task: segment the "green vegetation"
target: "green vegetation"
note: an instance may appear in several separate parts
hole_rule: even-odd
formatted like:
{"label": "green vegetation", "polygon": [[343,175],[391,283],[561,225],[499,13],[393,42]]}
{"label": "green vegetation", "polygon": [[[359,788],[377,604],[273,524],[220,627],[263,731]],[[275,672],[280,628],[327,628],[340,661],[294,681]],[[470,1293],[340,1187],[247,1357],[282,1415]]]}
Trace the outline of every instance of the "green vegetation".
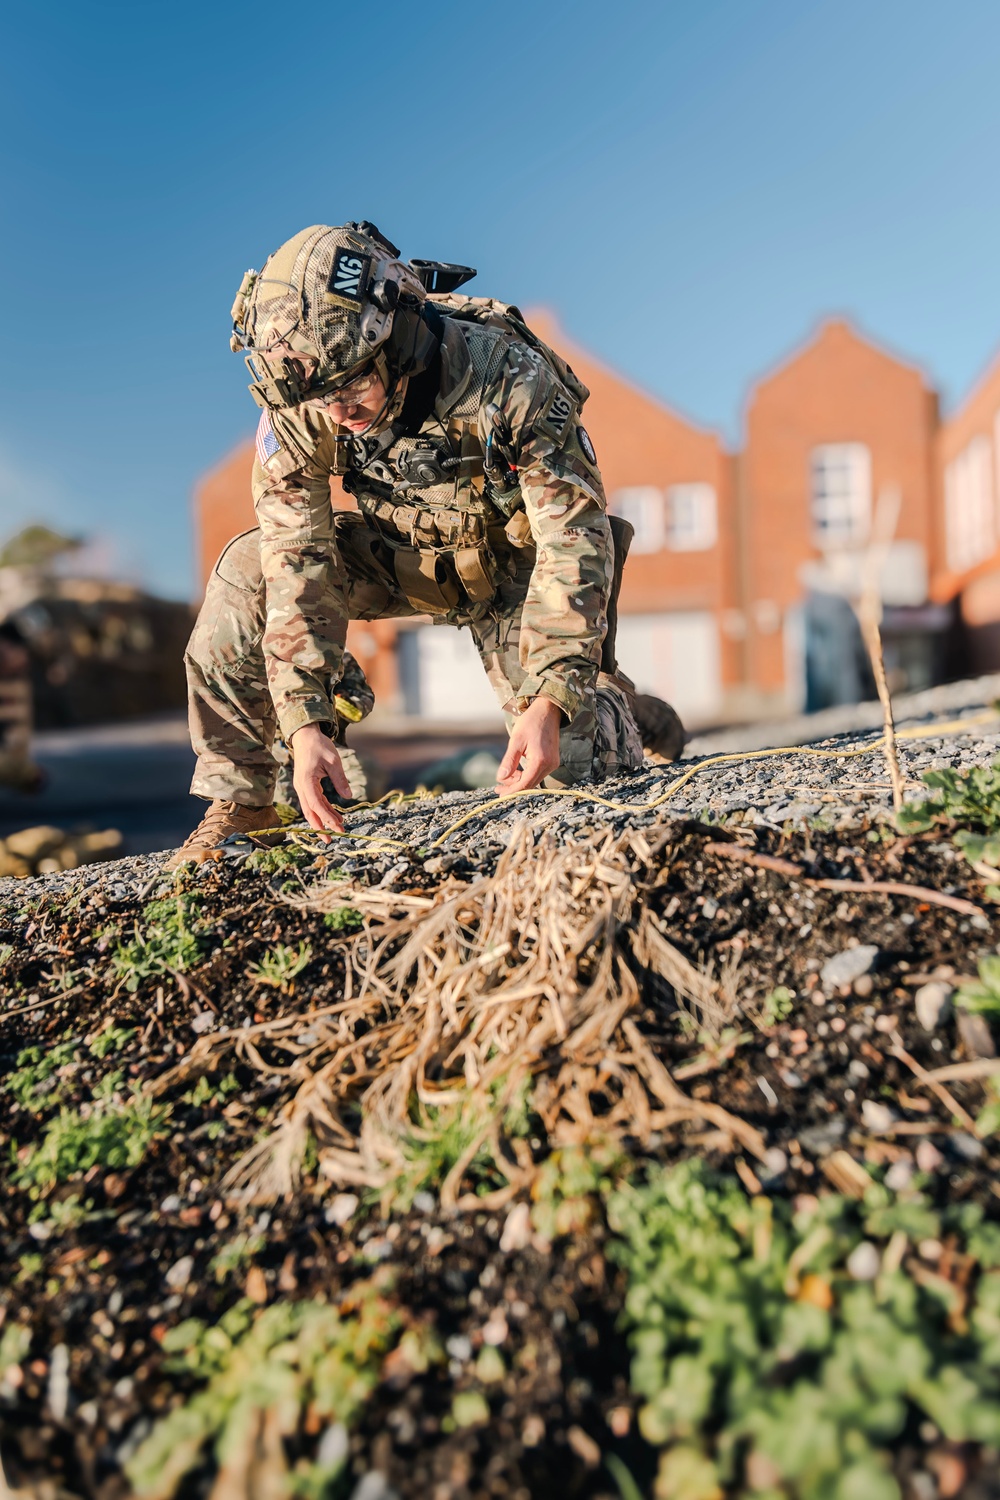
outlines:
{"label": "green vegetation", "polygon": [[364,921],[362,913],[354,907],[346,905],[325,913],[323,919],[323,925],[328,930],[341,935],[348,935],[359,930],[363,925]]}
{"label": "green vegetation", "polygon": [[96,1036],[92,1038],[88,1045],[91,1053],[97,1058],[102,1060],[111,1052],[121,1052],[136,1033],[137,1028],[120,1027],[113,1020]]}
{"label": "green vegetation", "polygon": [[169,1111],[136,1093],[125,1101],[118,1095],[121,1074],[111,1074],[95,1089],[92,1102],[77,1108],[62,1107],[56,1117],[50,1121],[40,1142],[21,1161],[16,1158],[12,1180],[15,1186],[41,1193],[96,1165],[111,1170],[131,1168],[139,1164]]}
{"label": "green vegetation", "polygon": [[[936,794],[924,801],[905,805],[897,816],[898,829],[905,834],[925,832],[939,824],[946,824],[955,830],[952,842],[983,875],[994,872],[1000,882],[1000,758],[988,767],[974,767],[962,772],[949,768],[930,770],[921,779]],[[1000,885],[987,885],[986,894],[989,899],[1000,900]]]}
{"label": "green vegetation", "polygon": [[291,849],[284,845],[257,848],[247,857],[246,868],[265,875],[271,875],[295,868],[302,861]]}
{"label": "green vegetation", "polygon": [[0,1333],[0,1372],[4,1371],[12,1365],[20,1364],[26,1357],[29,1351],[31,1342],[31,1329],[24,1324],[12,1322],[7,1324]]}
{"label": "green vegetation", "polygon": [[198,1079],[194,1088],[181,1096],[183,1102],[199,1109],[214,1103],[222,1103],[233,1094],[240,1092],[240,1084],[234,1074],[230,1073],[225,1075],[215,1083],[210,1082],[208,1076],[203,1074]]}
{"label": "green vegetation", "polygon": [[118,946],[112,958],[112,968],[130,993],[134,993],[145,979],[158,977],[173,971],[184,971],[194,966],[201,958],[205,942],[202,927],[197,918],[200,898],[195,895],[179,892],[170,897],[152,901],[144,908],[141,923],[136,923],[134,939]]}
{"label": "green vegetation", "polygon": [[266,1240],[262,1235],[250,1234],[240,1234],[224,1245],[211,1260],[210,1267],[217,1282],[221,1284],[230,1276],[247,1268],[253,1260],[266,1247]]}
{"label": "green vegetation", "polygon": [[296,948],[286,944],[278,944],[264,956],[258,964],[250,965],[247,971],[248,977],[255,983],[288,991],[292,982],[311,962],[313,955],[311,944],[303,939]]}
{"label": "green vegetation", "polygon": [[46,1051],[37,1045],[30,1046],[18,1053],[16,1070],[7,1078],[6,1087],[19,1105],[27,1111],[36,1112],[58,1101],[60,1090],[54,1076],[59,1069],[73,1063],[77,1057],[77,1045],[72,1042],[63,1042],[53,1046]]}
{"label": "green vegetation", "polygon": [[[494,1119],[507,1138],[527,1136],[530,1124],[529,1083],[526,1079],[497,1119],[496,1105],[467,1100],[460,1104],[418,1107],[414,1100],[412,1125],[401,1141],[404,1164],[382,1194],[397,1211],[408,1212],[418,1191],[438,1190],[451,1171],[475,1147],[465,1166],[465,1173],[473,1182],[477,1191],[485,1192],[502,1185],[503,1179],[496,1168],[488,1141]],[[494,1085],[494,1100],[502,1092],[503,1080]]]}
{"label": "green vegetation", "polygon": [[788,1019],[794,1009],[795,999],[794,993],[785,986],[777,986],[765,998],[761,1005],[759,1020],[760,1027],[766,1030]]}
{"label": "green vegetation", "polygon": [[955,993],[955,1004],[966,1011],[1000,1017],[1000,956],[988,955],[978,961],[978,979],[967,979],[960,982]]}
{"label": "green vegetation", "polygon": [[[281,1408],[283,1433],[293,1433],[308,1410],[310,1421],[337,1422],[350,1428],[379,1380],[383,1357],[397,1341],[401,1317],[375,1279],[354,1286],[338,1308],[313,1300],[275,1304],[254,1317],[255,1308],[242,1300],[211,1327],[192,1319],[167,1332],[162,1345],[170,1357],[166,1369],[204,1383],[203,1389],[160,1421],[125,1466],[137,1495],[167,1500],[201,1459],[207,1446],[212,1442],[221,1467],[239,1456],[251,1442],[262,1412]],[[324,1469],[300,1460],[293,1474],[294,1492],[319,1498],[338,1478],[348,1457],[345,1453]]]}
{"label": "green vegetation", "polygon": [[624,1174],[627,1162],[618,1143],[610,1139],[593,1138],[586,1146],[571,1146],[555,1150],[544,1161],[533,1186],[532,1224],[538,1233],[550,1240],[580,1232],[595,1220],[602,1199],[607,1197]]}
{"label": "green vegetation", "polygon": [[[632,1385],[644,1399],[639,1428],[661,1451],[656,1500],[722,1500],[722,1494],[804,1500],[901,1500],[886,1450],[911,1420],[930,1419],[948,1441],[998,1443],[1000,1434],[1000,1229],[985,1224],[975,1204],[939,1216],[917,1195],[896,1199],[874,1183],[863,1204],[830,1194],[797,1213],[783,1199],[749,1198],[734,1179],[716,1177],[696,1162],[656,1172],[645,1186],[626,1186],[610,1197],[609,1221],[620,1238],[610,1249],[629,1274],[625,1316],[633,1348]],[[923,1264],[910,1243],[949,1232],[962,1239],[980,1274],[971,1293],[966,1283],[970,1261],[953,1281]]]}

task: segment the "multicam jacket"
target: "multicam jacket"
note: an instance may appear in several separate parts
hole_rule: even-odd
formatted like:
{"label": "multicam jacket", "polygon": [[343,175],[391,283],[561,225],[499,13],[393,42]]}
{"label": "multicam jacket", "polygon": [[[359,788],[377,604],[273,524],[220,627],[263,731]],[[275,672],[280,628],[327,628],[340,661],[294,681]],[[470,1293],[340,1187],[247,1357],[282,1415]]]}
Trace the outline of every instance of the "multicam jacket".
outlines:
{"label": "multicam jacket", "polygon": [[[528,674],[521,697],[550,696],[571,719],[591,700],[600,660],[614,560],[603,488],[592,444],[580,421],[578,396],[562,383],[541,354],[507,330],[443,316],[439,381],[417,426],[401,432],[397,421],[376,456],[337,427],[318,404],[262,414],[251,486],[260,525],[267,608],[264,647],[270,689],[284,739],[309,722],[331,722],[331,695],[341,675],[347,605],[344,572],[357,564],[344,547],[345,530],[331,503],[330,477],[338,474],[359,505],[372,566],[383,566],[413,609],[459,624],[494,612],[501,586],[530,559],[521,619],[521,661]],[[429,471],[420,461],[429,453],[437,456]],[[362,617],[377,617],[377,604]]]}

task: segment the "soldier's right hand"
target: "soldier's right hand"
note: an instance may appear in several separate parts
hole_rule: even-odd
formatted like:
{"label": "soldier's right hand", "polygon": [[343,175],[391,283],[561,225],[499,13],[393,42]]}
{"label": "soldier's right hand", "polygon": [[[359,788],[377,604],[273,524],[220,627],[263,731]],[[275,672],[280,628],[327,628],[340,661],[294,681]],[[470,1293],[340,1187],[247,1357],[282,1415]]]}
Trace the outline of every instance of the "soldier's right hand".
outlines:
{"label": "soldier's right hand", "polygon": [[303,813],[311,827],[320,831],[327,829],[343,832],[343,814],[330,804],[323,792],[322,785],[324,778],[329,778],[338,794],[350,799],[352,794],[336,748],[317,722],[302,727],[292,735],[290,744],[293,760],[293,782]]}

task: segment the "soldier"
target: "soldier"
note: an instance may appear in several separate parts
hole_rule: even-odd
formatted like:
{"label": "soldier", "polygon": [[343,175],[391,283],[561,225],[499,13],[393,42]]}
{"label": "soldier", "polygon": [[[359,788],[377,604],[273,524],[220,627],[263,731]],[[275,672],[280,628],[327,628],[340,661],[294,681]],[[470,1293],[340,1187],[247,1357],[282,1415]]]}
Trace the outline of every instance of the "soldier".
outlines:
{"label": "soldier", "polygon": [[[588,392],[565,363],[530,332],[516,308],[456,293],[472,270],[418,261],[403,263],[395,246],[367,222],[304,229],[271,256],[260,273],[247,272],[233,308],[233,350],[244,350],[260,415],[252,486],[259,527],[228,544],[216,567],[186,655],[192,739],[199,758],[191,790],[212,805],[173,862],[201,856],[231,833],[275,827],[275,728],[292,753],[295,791],[311,827],[341,830],[343,817],[323,792],[326,778],[342,798],[352,794],[338,750],[343,715],[361,717],[374,701],[359,668],[344,648],[348,620],[422,616],[469,629],[507,720],[511,738],[496,781],[501,795],[547,783],[559,786],[639,768],[644,762],[628,679],[618,674],[608,633],[630,529],[619,521],[617,557],[595,454],[579,413]],[[336,474],[358,504],[357,514],[332,508],[329,479]]]}

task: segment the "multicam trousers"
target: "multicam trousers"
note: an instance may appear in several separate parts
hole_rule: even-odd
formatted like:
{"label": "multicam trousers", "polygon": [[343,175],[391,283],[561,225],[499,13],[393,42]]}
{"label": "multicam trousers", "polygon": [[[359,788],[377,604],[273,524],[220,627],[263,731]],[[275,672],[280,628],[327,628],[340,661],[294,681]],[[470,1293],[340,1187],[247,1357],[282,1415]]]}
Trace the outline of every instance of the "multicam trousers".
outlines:
{"label": "multicam trousers", "polygon": [[[276,719],[267,681],[262,643],[265,619],[265,590],[260,561],[258,529],[241,534],[228,544],[216,565],[185,656],[191,738],[198,759],[191,794],[207,799],[220,798],[253,807],[271,804],[282,751],[276,740]],[[593,702],[562,729],[560,737],[561,764],[545,785],[557,787],[637,769],[643,765],[642,747],[627,690],[619,679],[600,673]],[[514,718],[509,711],[527,675],[519,660],[520,616],[530,571],[528,564],[498,589],[493,616],[454,622],[470,628],[483,664],[510,727]],[[415,616],[418,612],[395,586],[380,578],[377,585],[346,557],[342,584],[351,620]],[[375,701],[361,668],[350,653],[345,653],[343,679],[334,689],[367,714]]]}

